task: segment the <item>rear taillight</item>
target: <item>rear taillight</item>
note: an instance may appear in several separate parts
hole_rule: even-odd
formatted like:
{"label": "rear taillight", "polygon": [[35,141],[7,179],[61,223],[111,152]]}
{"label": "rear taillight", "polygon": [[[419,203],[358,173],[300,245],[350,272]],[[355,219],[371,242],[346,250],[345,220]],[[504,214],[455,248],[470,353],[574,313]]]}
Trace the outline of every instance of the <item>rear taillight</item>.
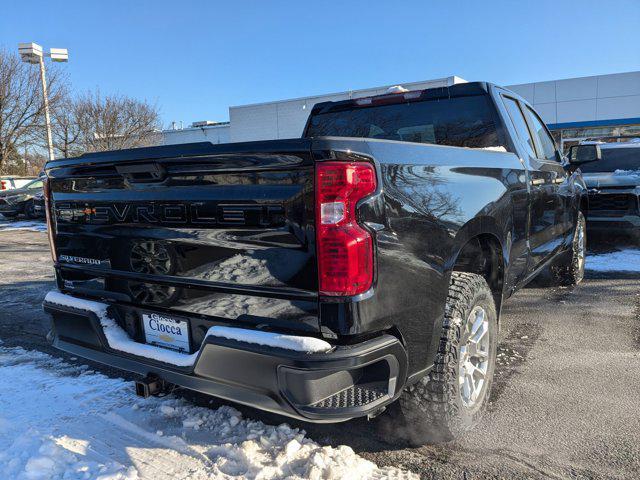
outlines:
{"label": "rear taillight", "polygon": [[372,164],[361,162],[319,162],[316,166],[316,221],[319,280],[319,290],[321,295],[344,296],[352,296],[365,292],[372,286],[374,269],[373,244],[371,234],[356,222],[356,205],[358,201],[375,192],[377,183],[375,170]]}
{"label": "rear taillight", "polygon": [[0,182],[0,190],[5,190],[7,189],[6,185],[6,181],[2,180]]}
{"label": "rear taillight", "polygon": [[50,179],[46,177],[43,182],[43,190],[45,205],[45,210],[47,226],[47,232],[52,258],[55,263],[57,260],[57,256],[55,248],[55,223],[53,220],[53,207],[51,197],[51,192]]}

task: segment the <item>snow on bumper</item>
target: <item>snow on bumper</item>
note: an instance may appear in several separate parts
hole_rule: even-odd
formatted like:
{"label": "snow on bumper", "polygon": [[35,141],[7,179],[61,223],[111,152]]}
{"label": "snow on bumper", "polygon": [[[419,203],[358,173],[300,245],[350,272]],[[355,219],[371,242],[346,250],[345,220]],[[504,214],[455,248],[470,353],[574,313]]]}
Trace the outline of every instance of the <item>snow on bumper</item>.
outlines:
{"label": "snow on bumper", "polygon": [[407,358],[405,350],[396,337],[385,335],[354,345],[335,347],[321,339],[214,325],[209,329],[198,351],[188,355],[134,341],[110,314],[106,304],[79,298],[53,291],[44,300],[44,309],[53,316],[54,346],[71,353],[121,369],[145,375],[153,374],[173,384],[265,410],[315,422],[341,421],[371,413],[394,400],[400,394],[406,378]]}

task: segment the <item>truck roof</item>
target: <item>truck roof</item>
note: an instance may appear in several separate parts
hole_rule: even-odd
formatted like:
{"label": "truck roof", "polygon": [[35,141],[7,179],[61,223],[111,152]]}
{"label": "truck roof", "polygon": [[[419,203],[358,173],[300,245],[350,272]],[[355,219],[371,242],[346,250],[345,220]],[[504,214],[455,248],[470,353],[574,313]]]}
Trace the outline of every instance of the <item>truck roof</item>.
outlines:
{"label": "truck roof", "polygon": [[378,95],[345,100],[322,102],[315,105],[312,110],[312,114],[326,113],[332,111],[339,110],[355,106],[364,106],[369,100],[373,103],[386,100],[400,97],[404,97],[406,101],[416,100],[441,99],[455,97],[480,95],[487,94],[492,84],[487,82],[468,82],[456,84],[449,86],[407,91],[408,92],[388,93]]}

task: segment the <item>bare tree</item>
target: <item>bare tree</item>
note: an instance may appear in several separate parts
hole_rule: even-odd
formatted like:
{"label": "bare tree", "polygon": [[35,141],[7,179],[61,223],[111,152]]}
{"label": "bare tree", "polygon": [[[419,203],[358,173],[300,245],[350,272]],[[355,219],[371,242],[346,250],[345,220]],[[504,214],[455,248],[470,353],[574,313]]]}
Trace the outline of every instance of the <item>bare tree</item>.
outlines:
{"label": "bare tree", "polygon": [[[60,102],[51,112],[52,124],[52,136],[56,157],[68,158],[82,154],[81,137],[81,131],[76,116],[76,106],[74,101],[66,91],[65,92]],[[44,141],[47,141],[45,136]]]}
{"label": "bare tree", "polygon": [[[18,152],[29,146],[41,144],[42,134],[44,130],[44,103],[42,98],[39,74],[39,70],[31,65],[23,63],[17,54],[0,49],[0,171],[6,170],[9,164],[21,161]],[[58,69],[52,67],[48,73],[49,100],[52,108],[56,108],[61,99],[61,87],[65,80]]]}
{"label": "bare tree", "polygon": [[79,142],[82,150],[87,152],[113,150],[153,145],[159,142],[160,119],[157,106],[125,96],[112,95],[102,96],[97,91],[87,93],[76,100],[73,112],[79,133]]}

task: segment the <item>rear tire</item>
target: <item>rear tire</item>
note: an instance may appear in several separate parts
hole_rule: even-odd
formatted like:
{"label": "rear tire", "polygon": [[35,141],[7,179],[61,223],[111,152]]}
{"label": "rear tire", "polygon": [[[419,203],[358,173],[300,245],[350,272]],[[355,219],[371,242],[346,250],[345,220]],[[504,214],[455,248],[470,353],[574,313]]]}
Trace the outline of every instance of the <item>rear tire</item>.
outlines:
{"label": "rear tire", "polygon": [[587,238],[586,235],[586,221],[582,212],[578,212],[578,216],[572,242],[571,249],[561,254],[559,258],[550,266],[551,273],[557,285],[566,286],[576,285],[581,282],[584,277]]}
{"label": "rear tire", "polygon": [[477,424],[486,409],[490,393],[496,361],[497,335],[497,313],[492,293],[483,276],[464,272],[453,272],[451,280],[439,345],[432,371],[416,383],[406,388],[399,400],[396,411],[398,434],[404,434],[404,439],[415,445],[448,441],[457,437]]}

